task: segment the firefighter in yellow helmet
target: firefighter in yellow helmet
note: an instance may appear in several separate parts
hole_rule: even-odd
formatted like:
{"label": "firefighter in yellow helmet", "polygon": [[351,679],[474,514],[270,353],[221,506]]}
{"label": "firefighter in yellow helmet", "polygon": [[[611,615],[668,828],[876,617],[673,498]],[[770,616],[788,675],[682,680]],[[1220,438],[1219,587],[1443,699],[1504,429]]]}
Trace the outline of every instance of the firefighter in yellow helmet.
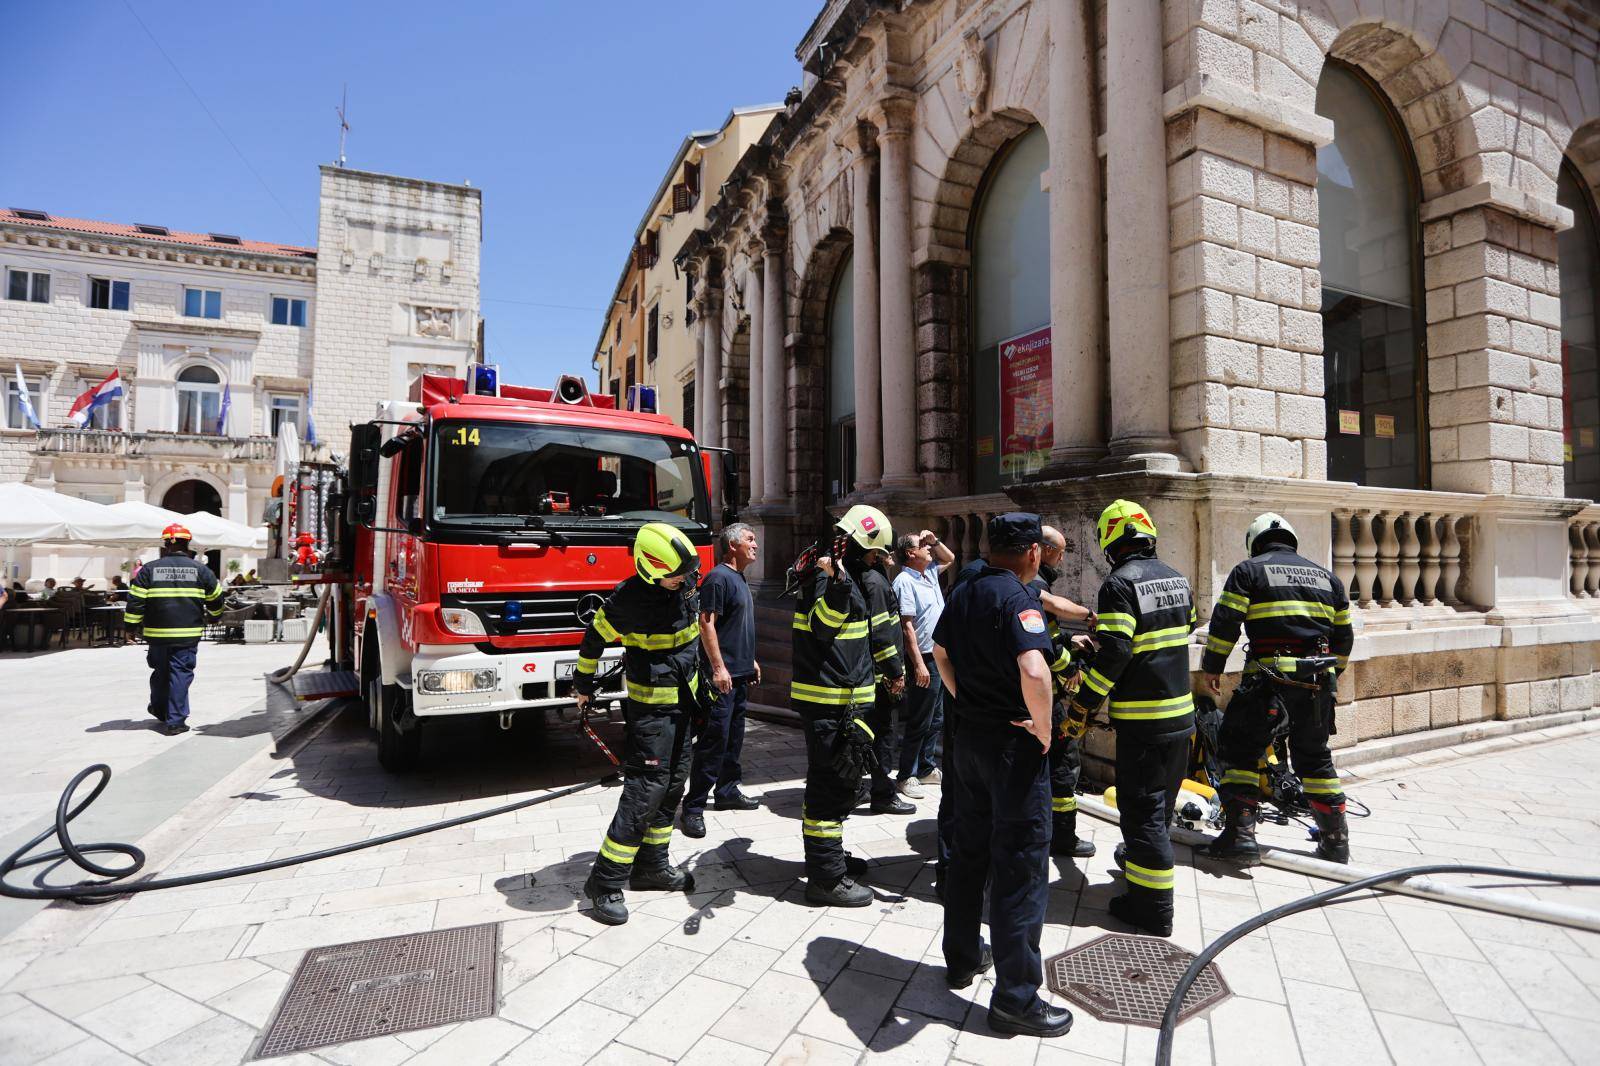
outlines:
{"label": "firefighter in yellow helmet", "polygon": [[859,907],[871,904],[874,894],[853,879],[866,873],[868,863],[846,853],[843,843],[843,821],[855,804],[862,775],[871,765],[874,732],[867,720],[874,706],[876,684],[872,646],[872,615],[863,589],[844,563],[874,552],[887,552],[893,545],[891,524],[881,510],[860,504],[849,509],[834,526],[832,547],[803,578],[792,626],[793,671],[791,706],[802,718],[807,748],[807,769],[802,820],[808,903],[827,906]]}
{"label": "firefighter in yellow helmet", "polygon": [[1112,570],[1099,592],[1095,637],[1099,646],[1092,666],[1085,671],[1065,724],[1069,735],[1081,735],[1091,713],[1109,698],[1109,715],[1116,732],[1116,782],[1123,843],[1116,856],[1124,872],[1127,892],[1110,900],[1110,913],[1131,925],[1160,936],[1170,935],[1173,921],[1174,864],[1168,829],[1190,749],[1194,710],[1187,648],[1197,620],[1189,580],[1156,557],[1157,529],[1146,509],[1130,500],[1116,500],[1102,512],[1098,523],[1099,543]]}
{"label": "firefighter in yellow helmet", "polygon": [[574,681],[575,698],[581,712],[593,701],[600,657],[607,644],[622,643],[627,697],[625,712],[626,755],[622,795],[583,891],[593,903],[592,916],[603,924],[620,925],[629,920],[622,889],[675,891],[692,887],[692,878],[669,863],[668,850],[674,815],[685,788],[692,757],[691,726],[699,684],[698,553],[684,531],[665,523],[649,523],[638,532],[633,551],[636,575],[618,584],[584,631]]}

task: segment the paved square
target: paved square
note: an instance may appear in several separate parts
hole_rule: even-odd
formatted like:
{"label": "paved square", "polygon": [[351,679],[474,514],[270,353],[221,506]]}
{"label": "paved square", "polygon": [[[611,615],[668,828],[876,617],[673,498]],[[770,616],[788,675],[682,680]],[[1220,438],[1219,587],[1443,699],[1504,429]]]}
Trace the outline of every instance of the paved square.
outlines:
{"label": "paved square", "polygon": [[[697,876],[691,895],[630,895],[631,923],[607,929],[578,911],[579,890],[618,793],[601,787],[507,815],[296,868],[133,897],[101,907],[50,906],[0,941],[0,1063],[237,1063],[249,1058],[306,950],[364,939],[500,922],[500,1009],[495,1017],[387,1036],[266,1061],[304,1063],[831,1062],[1073,1064],[1153,1062],[1155,1031],[1104,1023],[1079,1010],[1072,1034],[1057,1041],[997,1038],[986,1029],[987,982],[958,993],[945,988],[939,938],[943,915],[929,888],[935,788],[912,817],[852,816],[846,844],[873,861],[874,906],[832,913],[803,905],[799,819],[804,752],[797,732],[758,722],[749,729],[746,787],[766,804],[750,813],[707,812],[706,839],[673,838],[673,855]],[[1285,920],[1230,947],[1219,962],[1234,996],[1179,1029],[1176,1063],[1600,1063],[1600,936],[1401,897],[1366,897]],[[502,804],[605,772],[607,764],[570,726],[554,724],[543,741],[471,722],[447,726],[426,769],[403,780],[381,772],[360,714],[344,714],[287,759],[256,751],[222,788],[195,794],[180,838],[158,831],[152,871],[196,870],[285,856]],[[1594,782],[1600,781],[1600,731],[1561,739],[1530,732],[1502,750],[1452,752],[1433,765],[1402,764],[1399,776],[1351,785],[1374,814],[1353,824],[1354,861],[1371,867],[1468,858],[1589,873],[1600,868]],[[1245,877],[1197,864],[1179,848],[1176,944],[1192,951],[1245,917],[1323,886],[1266,866]],[[1121,929],[1104,910],[1119,887],[1110,858],[1116,827],[1084,817],[1100,854],[1078,864],[1057,860],[1042,948],[1047,956]],[[1586,889],[1505,887],[1496,890],[1600,909],[1600,894]],[[1271,842],[1310,848],[1294,825],[1269,829]],[[118,803],[116,782],[101,805]]]}

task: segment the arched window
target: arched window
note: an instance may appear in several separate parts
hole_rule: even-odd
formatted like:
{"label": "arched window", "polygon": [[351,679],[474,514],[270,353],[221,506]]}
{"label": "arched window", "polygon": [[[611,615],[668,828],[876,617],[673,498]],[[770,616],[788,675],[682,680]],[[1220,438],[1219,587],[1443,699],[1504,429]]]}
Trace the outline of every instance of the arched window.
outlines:
{"label": "arched window", "polygon": [[1600,498],[1600,445],[1596,445],[1600,427],[1600,362],[1597,358],[1596,306],[1600,275],[1600,228],[1594,203],[1572,165],[1563,164],[1558,179],[1558,204],[1573,211],[1574,226],[1558,234],[1558,257],[1560,284],[1564,425],[1565,495],[1591,499]]}
{"label": "arched window", "polygon": [[971,380],[971,492],[993,492],[1042,468],[1054,441],[1049,341],[1050,309],[1049,205],[1041,180],[1050,160],[1044,129],[1035,125],[1004,147],[984,179],[971,233],[972,263],[973,356]]}
{"label": "arched window", "polygon": [[840,500],[854,490],[856,475],[853,309],[853,255],[847,255],[838,270],[829,304],[828,327],[827,440],[826,446],[827,489],[830,502]]}
{"label": "arched window", "polygon": [[1318,150],[1318,170],[1328,478],[1366,485],[1406,488],[1427,487],[1426,451],[1427,441],[1425,367],[1419,348],[1421,338],[1419,276],[1418,173],[1393,112],[1361,73],[1332,61],[1325,65],[1318,88],[1317,112],[1334,123],[1334,142]]}
{"label": "arched window", "polygon": [[221,432],[220,425],[222,390],[220,378],[215,371],[205,365],[191,365],[177,375],[178,411],[177,432],[195,434],[217,434]]}

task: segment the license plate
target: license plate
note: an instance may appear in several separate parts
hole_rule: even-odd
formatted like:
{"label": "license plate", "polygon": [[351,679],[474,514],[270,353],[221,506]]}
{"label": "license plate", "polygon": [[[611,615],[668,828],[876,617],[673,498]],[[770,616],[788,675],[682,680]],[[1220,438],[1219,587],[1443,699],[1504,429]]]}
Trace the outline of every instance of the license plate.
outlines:
{"label": "license plate", "polygon": [[556,670],[556,680],[568,680],[573,679],[577,665],[575,661],[563,661],[557,663]]}

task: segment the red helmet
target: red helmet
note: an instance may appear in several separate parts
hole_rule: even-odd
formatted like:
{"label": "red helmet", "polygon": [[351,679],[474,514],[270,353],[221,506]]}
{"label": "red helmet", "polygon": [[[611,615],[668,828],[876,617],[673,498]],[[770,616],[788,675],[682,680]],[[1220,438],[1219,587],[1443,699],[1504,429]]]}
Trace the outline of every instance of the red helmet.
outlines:
{"label": "red helmet", "polygon": [[296,539],[296,544],[302,546],[311,546],[315,544],[315,536],[309,532],[301,532]]}
{"label": "red helmet", "polygon": [[192,534],[185,526],[173,522],[162,531],[162,539],[164,543],[171,543],[177,541],[192,541]]}

